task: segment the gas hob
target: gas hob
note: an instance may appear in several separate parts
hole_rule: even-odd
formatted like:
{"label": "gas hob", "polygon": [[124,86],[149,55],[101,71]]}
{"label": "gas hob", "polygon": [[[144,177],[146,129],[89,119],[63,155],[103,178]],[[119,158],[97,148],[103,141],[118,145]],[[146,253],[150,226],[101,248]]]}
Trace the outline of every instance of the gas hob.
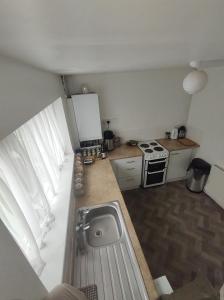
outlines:
{"label": "gas hob", "polygon": [[148,141],[143,141],[138,143],[138,147],[141,149],[144,154],[144,158],[145,160],[149,160],[156,159],[165,158],[169,156],[169,154],[168,150],[167,150],[156,141],[154,140],[150,140]]}

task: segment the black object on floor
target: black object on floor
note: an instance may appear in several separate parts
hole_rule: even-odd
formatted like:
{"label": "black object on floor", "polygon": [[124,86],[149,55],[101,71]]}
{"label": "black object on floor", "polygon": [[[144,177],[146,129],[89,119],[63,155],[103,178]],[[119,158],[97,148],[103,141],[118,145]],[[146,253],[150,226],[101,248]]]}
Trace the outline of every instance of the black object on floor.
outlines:
{"label": "black object on floor", "polygon": [[203,191],[205,185],[209,174],[211,169],[211,165],[205,161],[199,158],[194,158],[191,162],[189,166],[187,171],[188,171],[187,175],[186,186],[191,192],[200,193]]}

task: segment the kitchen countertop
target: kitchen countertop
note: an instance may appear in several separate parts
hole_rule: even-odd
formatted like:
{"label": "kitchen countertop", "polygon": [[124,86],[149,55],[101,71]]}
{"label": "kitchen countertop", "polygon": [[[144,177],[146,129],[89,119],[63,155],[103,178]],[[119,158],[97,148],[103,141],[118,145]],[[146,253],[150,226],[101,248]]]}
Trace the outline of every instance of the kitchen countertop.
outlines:
{"label": "kitchen countertop", "polygon": [[111,160],[121,159],[124,158],[135,157],[142,156],[143,154],[143,152],[136,146],[129,146],[125,144],[122,144],[122,145],[117,148],[116,148],[112,151],[108,153],[108,158]]}
{"label": "kitchen countertop", "polygon": [[[156,300],[158,296],[148,265],[146,261],[140,244],[131,220],[122,195],[114,174],[110,161],[113,160],[141,156],[143,155],[142,151],[136,146],[129,146],[124,144],[108,153],[108,158],[101,160],[97,160],[93,165],[85,167],[86,187],[85,195],[81,197],[77,197],[76,204],[76,208],[84,206],[92,206],[117,200],[119,202],[124,219],[140,269],[150,300]],[[67,250],[65,258],[64,278],[64,282],[72,283],[74,259],[73,251],[74,247],[73,229],[74,223],[74,202],[72,201],[71,203],[67,237]],[[189,139],[174,140],[162,139],[157,139],[157,141],[169,151],[171,151],[201,147],[196,143]]]}
{"label": "kitchen countertop", "polygon": [[[129,146],[123,143],[120,147],[116,148],[107,155],[110,160],[114,160],[119,159],[134,157],[142,156],[143,152],[136,146]],[[197,143],[189,139],[185,138],[185,139],[174,140],[168,139],[157,139],[157,141],[169,151],[181,150],[186,149],[192,148],[196,148],[200,147]]]}
{"label": "kitchen countertop", "polygon": [[130,157],[131,153],[136,154],[133,156],[140,156],[142,153],[137,151],[138,147],[131,147],[130,152],[126,153],[125,152],[123,157],[121,154],[128,146],[120,146],[121,149],[117,148],[117,149],[113,151],[119,150],[116,155],[111,153],[107,159],[101,160],[96,161],[93,165],[85,167],[86,181],[86,191],[84,196],[77,198],[77,207],[98,205],[97,204],[110,202],[115,200],[119,202],[124,219],[129,235],[140,269],[150,300],[154,300],[158,298],[158,295],[156,290],[154,284],[148,265],[146,261],[140,244],[131,220],[126,206],[111,166],[110,159],[116,159]]}
{"label": "kitchen countertop", "polygon": [[157,139],[158,142],[169,151],[181,150],[186,149],[196,148],[200,147],[197,143],[189,139],[185,138],[185,139],[174,140],[168,139]]}

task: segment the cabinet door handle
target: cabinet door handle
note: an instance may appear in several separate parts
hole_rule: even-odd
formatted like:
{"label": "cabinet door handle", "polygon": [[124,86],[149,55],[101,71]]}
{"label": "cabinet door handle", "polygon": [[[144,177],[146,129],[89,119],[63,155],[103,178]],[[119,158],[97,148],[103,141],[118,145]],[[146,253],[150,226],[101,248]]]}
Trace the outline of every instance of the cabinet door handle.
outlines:
{"label": "cabinet door handle", "polygon": [[135,170],[134,166],[133,168],[130,168],[126,169],[130,171],[131,170]]}
{"label": "cabinet door handle", "polygon": [[136,161],[132,160],[134,161],[128,161],[125,163],[130,163],[128,164],[133,163]]}
{"label": "cabinet door handle", "polygon": [[180,152],[176,153],[171,153],[171,156],[175,156],[180,154]]}

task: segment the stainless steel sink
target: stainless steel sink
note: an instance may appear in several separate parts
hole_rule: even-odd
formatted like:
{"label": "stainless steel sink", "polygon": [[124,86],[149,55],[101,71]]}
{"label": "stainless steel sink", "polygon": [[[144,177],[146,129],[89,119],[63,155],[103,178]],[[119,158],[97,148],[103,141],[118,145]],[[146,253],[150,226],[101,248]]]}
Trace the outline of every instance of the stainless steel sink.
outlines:
{"label": "stainless steel sink", "polygon": [[[77,228],[85,228],[85,230],[80,230],[77,235],[79,237],[76,243],[77,247],[75,254],[75,258],[74,275],[75,273],[74,284],[77,288],[93,284],[97,285],[99,300],[148,300],[147,294],[131,242],[130,241],[120,208],[118,202],[115,201],[108,204],[91,207],[86,207],[80,208],[77,212],[76,220],[78,224],[83,223]],[[82,251],[80,250],[79,243],[81,239]],[[82,237],[80,240],[80,233]]]}
{"label": "stainless steel sink", "polygon": [[90,227],[86,232],[87,243],[93,247],[100,247],[112,244],[119,240],[121,236],[122,232],[121,225],[118,217],[117,210],[112,206],[104,206],[102,207],[95,208],[90,211],[86,217],[86,222],[89,223]]}

